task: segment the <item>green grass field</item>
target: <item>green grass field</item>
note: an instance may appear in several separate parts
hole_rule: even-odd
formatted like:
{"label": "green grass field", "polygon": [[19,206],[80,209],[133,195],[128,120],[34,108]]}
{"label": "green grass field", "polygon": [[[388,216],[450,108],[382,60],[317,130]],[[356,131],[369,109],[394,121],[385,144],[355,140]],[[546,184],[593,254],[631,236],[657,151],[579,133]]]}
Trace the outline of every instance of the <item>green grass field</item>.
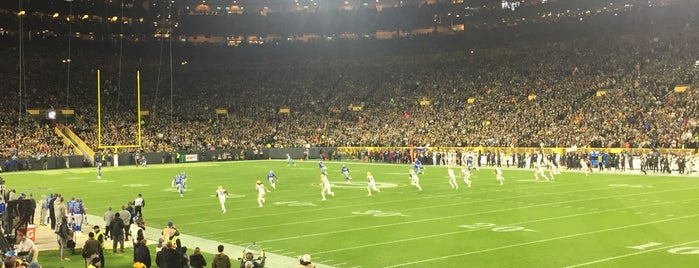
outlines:
{"label": "green grass field", "polygon": [[[294,258],[305,253],[311,254],[314,262],[329,267],[680,267],[695,267],[699,260],[699,177],[626,175],[618,173],[594,173],[586,178],[582,173],[565,171],[552,182],[533,181],[533,170],[504,169],[505,185],[499,186],[490,168],[472,172],[473,187],[467,189],[460,177],[460,190],[449,188],[446,167],[427,167],[421,178],[422,193],[409,184],[407,173],[411,166],[346,162],[353,175],[353,183],[344,183],[338,162],[326,162],[335,195],[321,202],[317,161],[297,162],[297,166],[288,166],[283,161],[252,161],[248,162],[217,162],[171,165],[152,165],[144,169],[128,166],[104,168],[102,180],[97,181],[94,168],[3,174],[8,187],[37,196],[53,192],[83,198],[89,214],[102,215],[107,206],[120,207],[142,193],[146,201],[144,216],[149,227],[157,229],[172,220],[182,233],[218,242],[244,246],[253,241],[268,252]],[[257,179],[265,181],[270,168],[278,174],[277,189],[267,194],[265,207],[258,208],[254,186]],[[188,189],[181,198],[170,186],[173,176],[183,171],[189,176]],[[214,192],[219,184],[229,191],[228,212],[222,215]],[[367,197],[365,173],[373,172],[381,192]],[[51,263],[53,253],[41,253],[43,267],[60,267],[65,264]],[[128,257],[122,262],[111,261],[113,267],[128,267]],[[183,244],[190,248],[200,246],[184,240]],[[226,252],[236,258],[239,252]]]}

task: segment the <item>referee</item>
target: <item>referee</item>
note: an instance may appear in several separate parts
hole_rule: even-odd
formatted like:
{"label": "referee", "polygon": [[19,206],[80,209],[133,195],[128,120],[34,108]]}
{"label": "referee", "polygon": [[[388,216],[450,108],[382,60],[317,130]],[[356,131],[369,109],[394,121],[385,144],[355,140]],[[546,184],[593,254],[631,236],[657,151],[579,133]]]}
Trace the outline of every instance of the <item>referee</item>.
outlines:
{"label": "referee", "polygon": [[138,218],[143,218],[142,213],[142,209],[145,205],[145,202],[140,193],[139,193],[137,197],[134,201],[135,211],[135,216],[140,217]]}

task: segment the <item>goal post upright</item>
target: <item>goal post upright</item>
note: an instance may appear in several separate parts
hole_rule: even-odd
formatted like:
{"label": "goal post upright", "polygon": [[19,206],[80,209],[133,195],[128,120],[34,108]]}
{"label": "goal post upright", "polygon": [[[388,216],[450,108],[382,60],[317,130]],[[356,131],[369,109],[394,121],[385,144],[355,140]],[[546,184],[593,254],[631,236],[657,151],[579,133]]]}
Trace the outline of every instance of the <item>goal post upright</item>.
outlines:
{"label": "goal post upright", "polygon": [[98,141],[98,149],[113,149],[115,153],[121,148],[140,148],[142,145],[142,137],[141,130],[142,132],[141,117],[141,99],[140,70],[136,71],[137,106],[136,109],[137,117],[136,121],[137,127],[137,144],[104,145],[102,143],[102,134],[101,127],[102,129],[101,118],[101,82],[100,78],[101,72],[98,68],[97,73],[97,112],[98,118],[97,123],[98,133],[97,137]]}

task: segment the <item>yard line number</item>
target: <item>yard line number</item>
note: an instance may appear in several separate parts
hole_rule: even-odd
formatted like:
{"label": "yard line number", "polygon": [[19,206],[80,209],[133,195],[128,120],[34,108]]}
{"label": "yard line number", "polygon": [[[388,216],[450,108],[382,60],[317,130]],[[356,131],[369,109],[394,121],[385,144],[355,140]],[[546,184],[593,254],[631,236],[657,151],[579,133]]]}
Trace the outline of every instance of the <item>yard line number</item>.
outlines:
{"label": "yard line number", "polygon": [[512,232],[519,231],[532,232],[536,232],[536,230],[531,229],[519,226],[498,226],[497,224],[491,223],[483,223],[480,222],[476,223],[463,225],[459,225],[458,227],[470,229],[485,229],[490,227],[491,231],[498,232]]}
{"label": "yard line number", "polygon": [[386,212],[378,210],[367,210],[365,211],[356,211],[352,212],[352,214],[357,215],[363,215],[379,217],[387,217],[404,216],[408,216],[404,214],[399,212]]}
{"label": "yard line number", "polygon": [[[699,247],[679,246],[681,247],[674,247],[667,250],[668,253],[682,255],[699,254]],[[663,243],[655,242],[648,242],[648,243],[640,245],[626,247],[628,248],[640,250],[645,250],[662,245],[663,245]]]}

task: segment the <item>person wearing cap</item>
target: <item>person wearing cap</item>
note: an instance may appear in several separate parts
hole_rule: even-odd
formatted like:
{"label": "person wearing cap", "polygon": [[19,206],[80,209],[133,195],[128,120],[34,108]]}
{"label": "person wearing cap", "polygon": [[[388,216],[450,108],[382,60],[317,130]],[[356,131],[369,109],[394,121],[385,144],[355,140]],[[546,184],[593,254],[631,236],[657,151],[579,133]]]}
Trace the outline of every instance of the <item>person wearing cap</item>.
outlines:
{"label": "person wearing cap", "polygon": [[87,266],[91,263],[94,258],[98,258],[99,260],[99,254],[102,249],[102,246],[99,241],[95,239],[95,233],[91,231],[88,235],[88,239],[85,242],[82,249],[82,257],[84,258],[85,262],[85,266]]}
{"label": "person wearing cap", "polygon": [[221,205],[222,211],[225,214],[227,210],[226,211],[225,203],[228,193],[223,187],[219,185],[216,191],[216,196],[218,197],[220,205]]}
{"label": "person wearing cap", "polygon": [[163,242],[166,242],[171,243],[176,246],[176,250],[177,249],[181,248],[181,242],[179,238],[180,233],[174,225],[172,221],[169,221],[166,226],[161,233]]}
{"label": "person wearing cap", "polygon": [[299,268],[315,268],[315,265],[311,263],[311,257],[309,254],[305,254],[301,256],[300,255],[299,260],[300,264],[296,267]]}
{"label": "person wearing cap", "polygon": [[265,204],[265,199],[264,197],[266,193],[271,192],[263,184],[261,180],[257,180],[256,183],[256,189],[258,193],[258,197],[257,199],[259,206],[259,207],[263,207],[264,202]]}
{"label": "person wearing cap", "polygon": [[102,267],[105,267],[104,248],[104,243],[106,235],[101,231],[99,226],[95,225],[92,232],[94,235],[95,240],[97,240],[100,244],[100,250],[98,253],[100,260],[101,258],[101,263]]}
{"label": "person wearing cap", "polygon": [[372,194],[372,190],[377,192],[381,192],[380,191],[376,186],[376,184],[373,176],[371,172],[367,172],[367,176],[368,186],[367,188],[368,192],[368,196],[371,196]]}
{"label": "person wearing cap", "polygon": [[215,255],[212,261],[212,268],[231,268],[232,266],[229,256],[222,252],[224,251],[224,245],[218,245],[217,249],[218,251]]}

